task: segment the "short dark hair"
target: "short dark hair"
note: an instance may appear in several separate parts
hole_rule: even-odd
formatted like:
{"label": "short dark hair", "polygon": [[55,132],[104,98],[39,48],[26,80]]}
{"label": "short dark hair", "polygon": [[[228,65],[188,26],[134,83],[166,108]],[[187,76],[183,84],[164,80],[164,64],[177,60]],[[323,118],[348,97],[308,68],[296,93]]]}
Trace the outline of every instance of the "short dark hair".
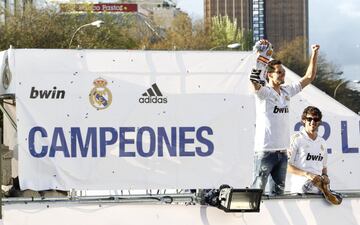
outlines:
{"label": "short dark hair", "polygon": [[322,113],[317,107],[313,106],[309,106],[305,108],[301,117],[302,120],[305,120],[306,119],[306,115],[309,114],[316,116],[321,120],[322,118]]}
{"label": "short dark hair", "polygon": [[267,72],[272,73],[275,71],[275,67],[273,66],[277,65],[281,65],[283,63],[279,60],[274,59],[270,61],[267,65]]}

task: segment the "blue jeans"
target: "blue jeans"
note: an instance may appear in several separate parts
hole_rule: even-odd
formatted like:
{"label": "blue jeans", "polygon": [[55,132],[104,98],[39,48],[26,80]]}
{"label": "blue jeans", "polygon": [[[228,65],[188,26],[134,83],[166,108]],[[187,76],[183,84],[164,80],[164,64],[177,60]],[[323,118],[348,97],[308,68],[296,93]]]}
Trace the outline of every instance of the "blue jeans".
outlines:
{"label": "blue jeans", "polygon": [[265,152],[255,152],[254,161],[255,165],[254,172],[254,181],[252,185],[253,188],[259,188],[265,190],[269,175],[271,175],[271,179],[269,180],[270,190],[270,195],[280,195],[284,193],[286,176],[287,166],[288,159],[286,151],[269,152],[267,151]]}

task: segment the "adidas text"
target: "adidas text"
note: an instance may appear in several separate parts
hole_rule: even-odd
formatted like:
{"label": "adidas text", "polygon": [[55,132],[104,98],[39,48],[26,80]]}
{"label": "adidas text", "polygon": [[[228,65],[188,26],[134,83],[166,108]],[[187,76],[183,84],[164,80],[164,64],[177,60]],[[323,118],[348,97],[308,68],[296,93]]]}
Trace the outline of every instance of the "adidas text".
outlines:
{"label": "adidas text", "polygon": [[143,97],[139,98],[139,103],[162,103],[166,104],[167,102],[167,98],[165,97],[161,97],[153,96],[155,97],[148,96],[147,97]]}

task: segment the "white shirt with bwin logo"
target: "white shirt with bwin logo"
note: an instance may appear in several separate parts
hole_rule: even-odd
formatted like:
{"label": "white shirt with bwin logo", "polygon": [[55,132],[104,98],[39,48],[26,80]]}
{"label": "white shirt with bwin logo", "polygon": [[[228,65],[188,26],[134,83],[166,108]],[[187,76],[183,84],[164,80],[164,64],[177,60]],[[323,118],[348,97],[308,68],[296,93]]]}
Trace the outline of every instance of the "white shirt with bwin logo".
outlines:
{"label": "white shirt with bwin logo", "polygon": [[256,104],[256,118],[255,141],[255,151],[269,151],[284,150],[289,147],[290,127],[290,119],[289,115],[290,109],[290,98],[292,97],[301,91],[301,85],[298,81],[289,85],[282,85],[280,89],[280,95],[272,88],[267,86],[261,87],[259,90],[255,92]]}
{"label": "white shirt with bwin logo", "polygon": [[[325,141],[322,137],[318,136],[315,140],[312,140],[305,131],[303,128],[301,131],[294,134],[291,138],[291,142],[289,152],[289,161],[288,163],[300,169],[317,175],[321,175],[324,167],[327,167],[327,158],[328,158],[326,146]],[[291,183],[291,192],[296,193],[301,193],[303,192],[302,188],[303,184],[307,181],[307,177],[295,175],[292,174]]]}

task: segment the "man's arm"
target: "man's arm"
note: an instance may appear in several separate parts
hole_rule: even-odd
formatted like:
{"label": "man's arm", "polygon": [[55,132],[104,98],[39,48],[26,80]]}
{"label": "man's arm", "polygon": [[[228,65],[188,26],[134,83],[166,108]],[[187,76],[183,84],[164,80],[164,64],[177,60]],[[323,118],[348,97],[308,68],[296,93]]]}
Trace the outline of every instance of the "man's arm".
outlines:
{"label": "man's arm", "polygon": [[327,167],[323,167],[322,174],[322,175],[326,175],[327,177]]}
{"label": "man's arm", "polygon": [[328,184],[330,183],[330,180],[327,174],[327,167],[323,167],[322,173],[322,177],[323,177],[325,183]]}
{"label": "man's arm", "polygon": [[319,45],[316,44],[311,46],[312,52],[310,59],[309,65],[307,69],[306,73],[300,80],[301,87],[304,88],[314,80],[316,76],[317,66],[317,60],[319,52],[320,45]]}
{"label": "man's arm", "polygon": [[263,86],[259,83],[255,82],[251,82],[252,85],[251,86],[253,87],[253,91],[257,91]]}
{"label": "man's arm", "polygon": [[296,167],[290,164],[288,164],[287,171],[291,173],[296,175],[303,176],[311,180],[313,180],[317,175],[303,170]]}

